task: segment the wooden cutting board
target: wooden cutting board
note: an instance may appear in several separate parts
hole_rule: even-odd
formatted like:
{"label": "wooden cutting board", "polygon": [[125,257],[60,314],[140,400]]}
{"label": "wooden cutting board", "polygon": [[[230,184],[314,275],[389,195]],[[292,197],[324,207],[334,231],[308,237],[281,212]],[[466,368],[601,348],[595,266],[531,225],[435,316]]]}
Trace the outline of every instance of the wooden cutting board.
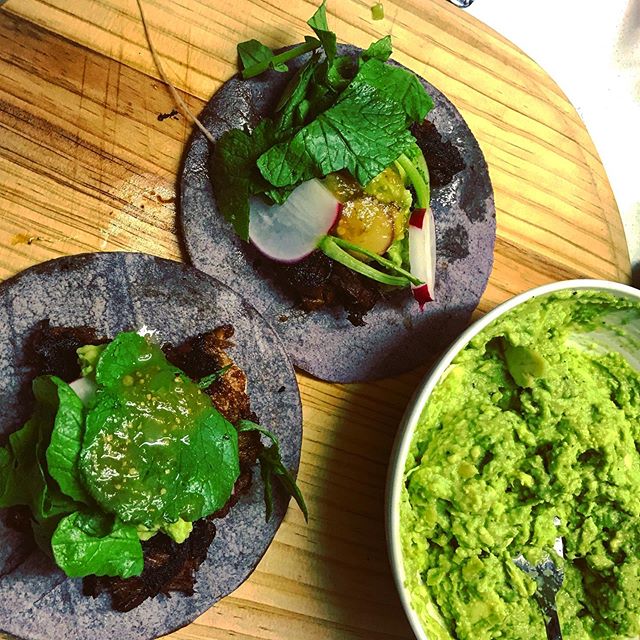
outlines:
{"label": "wooden cutting board", "polygon": [[[181,155],[192,127],[175,108],[148,51],[134,0],[10,0],[0,8],[0,275],[4,279],[33,264],[61,255],[100,250],[133,250],[181,260],[175,228],[177,178]],[[526,289],[557,279],[592,277],[629,281],[630,265],[622,226],[607,177],[591,140],[575,110],[549,76],[512,44],[443,0],[383,0],[385,19],[373,22],[370,9],[374,0],[329,0],[329,22],[342,41],[364,46],[389,32],[394,38],[395,58],[438,86],[462,112],[484,151],[495,190],[498,227],[494,269],[477,314]],[[391,445],[403,411],[427,364],[421,370],[396,378],[368,384],[332,385],[298,374],[304,406],[304,439],[300,477],[311,515],[308,526],[293,506],[270,549],[248,582],[192,624],[171,637],[184,640],[202,638],[341,640],[411,638],[411,632],[401,610],[388,567],[384,536],[384,481]],[[316,2],[297,0],[281,3],[263,0],[145,0],[146,13],[167,72],[195,112],[236,69],[235,43],[256,37],[274,48],[300,41]]]}

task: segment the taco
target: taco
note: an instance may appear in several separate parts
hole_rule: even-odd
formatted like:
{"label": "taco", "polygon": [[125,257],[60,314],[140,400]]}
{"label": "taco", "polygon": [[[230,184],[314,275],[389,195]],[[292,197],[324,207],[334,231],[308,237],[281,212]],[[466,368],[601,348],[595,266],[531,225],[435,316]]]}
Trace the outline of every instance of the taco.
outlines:
{"label": "taco", "polygon": [[475,138],[451,103],[431,85],[388,58],[392,50],[387,36],[364,50],[335,43],[335,36],[327,29],[324,3],[309,22],[317,37],[277,54],[252,41],[238,45],[244,71],[224,84],[204,110],[202,120],[216,143],[212,147],[200,132],[195,133],[186,152],[181,189],[181,226],[185,247],[193,264],[243,292],[278,330],[296,366],[323,379],[345,382],[390,376],[413,368],[440,350],[466,324],[485,287],[491,269],[495,234],[495,209],[487,168]]}
{"label": "taco", "polygon": [[[75,638],[156,637],[183,626],[239,585],[255,567],[282,521],[288,500],[276,481],[269,492],[267,467],[278,457],[270,442],[259,437],[271,431],[280,444],[281,470],[297,468],[301,439],[300,401],[292,368],[277,336],[251,306],[215,280],[180,264],[142,254],[87,254],[52,261],[28,270],[1,285],[3,382],[1,393],[4,409],[0,430],[0,505],[28,504],[29,510],[12,509],[0,515],[0,630],[26,638],[56,635]],[[78,448],[74,434],[84,422],[84,435]],[[166,453],[171,464],[154,464]],[[27,392],[32,381],[36,404]],[[140,431],[144,442],[131,446]],[[56,560],[38,550],[33,539]],[[35,447],[22,446],[33,436]],[[169,407],[177,397],[178,413]]]}

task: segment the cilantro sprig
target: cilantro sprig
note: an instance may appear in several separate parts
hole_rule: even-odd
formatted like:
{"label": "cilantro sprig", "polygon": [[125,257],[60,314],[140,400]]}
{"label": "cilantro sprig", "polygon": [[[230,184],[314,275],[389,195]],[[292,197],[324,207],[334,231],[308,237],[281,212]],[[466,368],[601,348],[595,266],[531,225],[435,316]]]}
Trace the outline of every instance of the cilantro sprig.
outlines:
{"label": "cilantro sprig", "polygon": [[264,447],[258,458],[261,466],[261,475],[264,485],[264,496],[266,508],[266,520],[269,520],[273,512],[273,492],[272,479],[276,478],[288,494],[293,497],[301,510],[306,521],[308,522],[308,510],[303,496],[292,474],[284,465],[282,461],[279,442],[276,436],[268,429],[249,420],[240,420],[237,425],[238,432],[256,431],[268,438],[272,444]]}
{"label": "cilantro sprig", "polygon": [[250,40],[239,44],[237,48],[238,53],[243,66],[242,76],[245,80],[259,75],[268,69],[272,69],[279,72],[287,72],[288,68],[286,62],[315,49],[321,44],[319,40],[311,37],[306,37],[304,43],[278,54],[275,53],[270,49],[255,39]]}

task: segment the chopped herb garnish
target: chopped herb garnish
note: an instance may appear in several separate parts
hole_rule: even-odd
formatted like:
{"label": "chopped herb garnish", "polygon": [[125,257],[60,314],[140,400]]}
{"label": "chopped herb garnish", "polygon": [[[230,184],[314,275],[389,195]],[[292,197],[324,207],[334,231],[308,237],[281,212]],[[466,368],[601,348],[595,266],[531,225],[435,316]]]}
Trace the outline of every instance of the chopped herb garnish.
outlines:
{"label": "chopped herb garnish", "polygon": [[243,67],[242,75],[245,80],[256,76],[269,69],[281,72],[285,72],[289,69],[285,63],[299,56],[314,50],[320,46],[320,42],[316,39],[311,37],[306,37],[304,43],[278,54],[276,54],[267,47],[263,45],[256,40],[250,40],[239,44],[237,48]]}
{"label": "chopped herb garnish", "polygon": [[371,7],[371,13],[372,19],[378,21],[384,19],[384,8],[381,2],[378,2]]}
{"label": "chopped herb garnish", "polygon": [[212,384],[221,378],[232,368],[232,363],[224,366],[210,374],[200,379],[197,384],[200,389],[204,389],[208,388]]}
{"label": "chopped herb garnish", "polygon": [[261,474],[264,484],[264,495],[266,510],[266,519],[269,520],[273,512],[273,497],[272,478],[276,477],[289,495],[293,497],[304,515],[305,519],[308,523],[308,510],[303,496],[292,474],[283,464],[278,439],[270,430],[249,420],[240,420],[237,425],[238,432],[256,431],[265,436],[273,443],[269,446],[264,448],[258,457],[261,467]]}

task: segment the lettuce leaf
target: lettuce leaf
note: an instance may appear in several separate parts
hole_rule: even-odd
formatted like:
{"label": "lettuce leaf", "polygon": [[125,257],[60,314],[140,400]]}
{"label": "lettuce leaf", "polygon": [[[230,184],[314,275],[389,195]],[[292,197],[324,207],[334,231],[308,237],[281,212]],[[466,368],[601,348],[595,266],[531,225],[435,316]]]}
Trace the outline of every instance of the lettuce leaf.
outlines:
{"label": "lettuce leaf", "polygon": [[[8,445],[0,457],[0,507],[22,505],[29,506],[35,519],[41,520],[55,515],[73,512],[78,506],[73,497],[63,494],[59,486],[47,469],[46,451],[50,445],[58,414],[64,430],[70,424],[70,429],[74,430],[79,400],[71,388],[62,380],[54,376],[40,376],[33,381],[32,386],[36,402],[34,413],[24,426],[10,436]],[[67,471],[72,474],[71,469],[74,463],[72,459],[63,464],[64,470],[60,477],[69,478]],[[69,409],[67,403],[71,403],[73,408]],[[58,411],[63,404],[62,412]]]}
{"label": "lettuce leaf", "polygon": [[78,463],[84,431],[84,408],[82,402],[70,386],[58,378],[52,377],[47,380],[35,379],[34,384],[42,385],[42,393],[47,393],[52,406],[58,405],[49,445],[46,450],[46,460],[48,472],[57,483],[64,494],[76,501],[90,504],[90,499],[81,481],[78,468]]}
{"label": "lettuce leaf", "polygon": [[51,539],[51,548],[56,564],[70,577],[75,578],[89,575],[106,576],[118,576],[124,578],[140,575],[143,569],[143,554],[141,545],[135,526],[125,524],[107,516],[86,513],[78,511],[61,519]]}
{"label": "lettuce leaf", "polygon": [[315,177],[320,177],[346,168],[361,184],[365,185],[389,165],[410,146],[416,141],[407,129],[405,110],[402,105],[394,100],[388,99],[384,93],[373,86],[362,82],[356,85],[352,82],[342,94],[336,104],[299,131],[290,141],[277,144],[259,157],[257,163],[264,178],[276,187],[293,186]]}

